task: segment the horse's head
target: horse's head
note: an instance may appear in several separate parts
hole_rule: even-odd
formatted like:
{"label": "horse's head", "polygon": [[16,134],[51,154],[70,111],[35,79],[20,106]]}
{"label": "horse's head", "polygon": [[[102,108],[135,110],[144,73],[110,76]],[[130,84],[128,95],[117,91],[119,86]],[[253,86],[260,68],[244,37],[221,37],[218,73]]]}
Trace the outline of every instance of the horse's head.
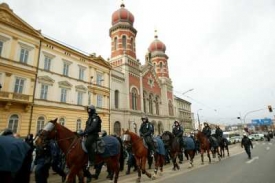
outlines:
{"label": "horse's head", "polygon": [[56,125],[58,125],[57,120],[57,118],[53,120],[50,120],[44,127],[44,128],[39,131],[37,136],[35,140],[35,144],[39,146],[41,146],[46,143],[49,139],[54,139],[56,136],[57,131],[56,130]]}
{"label": "horse's head", "polygon": [[172,144],[174,137],[174,136],[171,132],[167,131],[166,131],[162,134],[161,138],[165,146],[170,146],[168,145]]}
{"label": "horse's head", "polygon": [[134,141],[139,138],[134,132],[132,132],[128,129],[126,130],[122,129],[122,139],[125,146],[126,147],[131,146],[133,142]]}

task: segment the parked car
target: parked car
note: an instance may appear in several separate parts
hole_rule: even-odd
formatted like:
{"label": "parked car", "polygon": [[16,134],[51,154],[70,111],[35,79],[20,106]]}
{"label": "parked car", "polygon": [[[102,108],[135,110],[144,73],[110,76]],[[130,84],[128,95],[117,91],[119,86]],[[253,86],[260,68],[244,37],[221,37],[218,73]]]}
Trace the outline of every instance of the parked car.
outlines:
{"label": "parked car", "polygon": [[240,143],[242,139],[241,140],[241,136],[232,136],[231,138],[232,140],[231,141],[235,143]]}
{"label": "parked car", "polygon": [[255,140],[256,141],[263,141],[264,139],[264,134],[252,134],[248,136],[249,139],[253,141]]}

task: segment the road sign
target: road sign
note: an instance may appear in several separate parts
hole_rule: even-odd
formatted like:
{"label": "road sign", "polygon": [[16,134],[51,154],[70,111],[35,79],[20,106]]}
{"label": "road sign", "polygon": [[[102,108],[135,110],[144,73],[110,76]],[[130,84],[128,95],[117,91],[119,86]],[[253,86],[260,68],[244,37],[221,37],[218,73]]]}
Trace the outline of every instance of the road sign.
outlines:
{"label": "road sign", "polygon": [[252,121],[251,121],[253,125],[271,125],[272,124],[272,120],[269,118],[265,118],[263,119],[252,119]]}

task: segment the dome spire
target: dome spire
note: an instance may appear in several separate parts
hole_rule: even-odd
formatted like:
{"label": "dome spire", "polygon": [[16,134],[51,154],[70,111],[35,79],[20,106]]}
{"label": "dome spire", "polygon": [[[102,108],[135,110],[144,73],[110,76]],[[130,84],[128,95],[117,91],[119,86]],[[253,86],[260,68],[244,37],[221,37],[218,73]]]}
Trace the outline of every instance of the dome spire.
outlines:
{"label": "dome spire", "polygon": [[125,1],[121,0],[121,5],[119,6],[124,8],[125,6],[124,2]]}
{"label": "dome spire", "polygon": [[158,37],[157,33],[157,29],[156,28],[154,32],[154,36],[157,40]]}

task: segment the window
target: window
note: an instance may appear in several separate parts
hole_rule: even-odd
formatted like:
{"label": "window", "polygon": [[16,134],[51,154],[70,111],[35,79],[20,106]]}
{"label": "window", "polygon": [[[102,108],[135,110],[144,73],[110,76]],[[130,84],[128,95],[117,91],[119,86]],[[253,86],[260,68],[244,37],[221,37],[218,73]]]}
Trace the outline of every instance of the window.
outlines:
{"label": "window", "polygon": [[20,55],[20,60],[18,60],[22,63],[25,63],[26,64],[28,60],[29,52],[30,51],[25,48],[21,48]]}
{"label": "window", "polygon": [[91,103],[91,94],[92,93],[88,92],[88,105],[92,104]]}
{"label": "window", "polygon": [[77,95],[77,105],[82,105],[83,97],[83,93],[82,92],[78,92]]}
{"label": "window", "polygon": [[121,134],[121,126],[120,122],[116,121],[114,124],[114,133],[118,136],[122,135]]}
{"label": "window", "polygon": [[171,101],[170,100],[168,105],[169,111],[169,115],[172,116],[173,114],[173,105]]}
{"label": "window", "polygon": [[149,113],[153,114],[153,97],[151,93],[149,96]]}
{"label": "window", "polygon": [[48,86],[49,85],[46,85],[42,84],[41,87],[40,99],[42,99],[47,100]]}
{"label": "window", "polygon": [[59,101],[64,102],[66,102],[67,94],[67,89],[63,88],[61,88],[61,100]]}
{"label": "window", "polygon": [[46,56],[45,55],[44,64],[44,70],[50,71],[51,63],[51,58],[50,58]]}
{"label": "window", "polygon": [[3,46],[3,42],[1,40],[0,42],[0,57],[2,54]]}
{"label": "window", "polygon": [[65,126],[65,119],[64,118],[60,118],[59,123],[61,124],[59,125]]}
{"label": "window", "polygon": [[122,36],[122,43],[124,51],[126,48],[126,44],[127,44],[126,40],[126,36]]}
{"label": "window", "polygon": [[102,95],[97,95],[97,107],[102,107],[103,102],[103,98]]}
{"label": "window", "polygon": [[98,85],[102,85],[103,77],[104,76],[100,73],[97,73],[97,77],[96,84]]}
{"label": "window", "polygon": [[115,108],[119,108],[119,91],[117,90],[115,90]]}
{"label": "window", "polygon": [[45,121],[45,118],[41,116],[42,117],[39,117],[37,121],[37,126],[36,131],[38,134],[39,130],[43,129]]}
{"label": "window", "polygon": [[114,50],[117,50],[117,37],[115,37],[114,40]]}
{"label": "window", "polygon": [[162,62],[160,62],[159,65],[160,68],[164,67],[163,66]]}
{"label": "window", "polygon": [[136,89],[132,89],[132,105],[131,107],[133,110],[137,110],[137,90]]}
{"label": "window", "polygon": [[8,127],[10,129],[15,133],[17,133],[19,118],[19,116],[15,114],[13,115],[9,118],[9,122]]}
{"label": "window", "polygon": [[69,74],[69,66],[70,64],[66,62],[64,62],[63,65],[63,75],[68,76]]}
{"label": "window", "polygon": [[79,67],[79,80],[84,80],[84,74],[85,68],[81,67]]}
{"label": "window", "polygon": [[15,93],[19,93],[22,94],[23,92],[24,84],[25,80],[22,78],[16,78],[14,90]]}
{"label": "window", "polygon": [[81,130],[81,119],[78,119],[76,125],[76,131]]}
{"label": "window", "polygon": [[134,40],[135,39],[131,38],[131,50],[135,51],[134,50]]}

